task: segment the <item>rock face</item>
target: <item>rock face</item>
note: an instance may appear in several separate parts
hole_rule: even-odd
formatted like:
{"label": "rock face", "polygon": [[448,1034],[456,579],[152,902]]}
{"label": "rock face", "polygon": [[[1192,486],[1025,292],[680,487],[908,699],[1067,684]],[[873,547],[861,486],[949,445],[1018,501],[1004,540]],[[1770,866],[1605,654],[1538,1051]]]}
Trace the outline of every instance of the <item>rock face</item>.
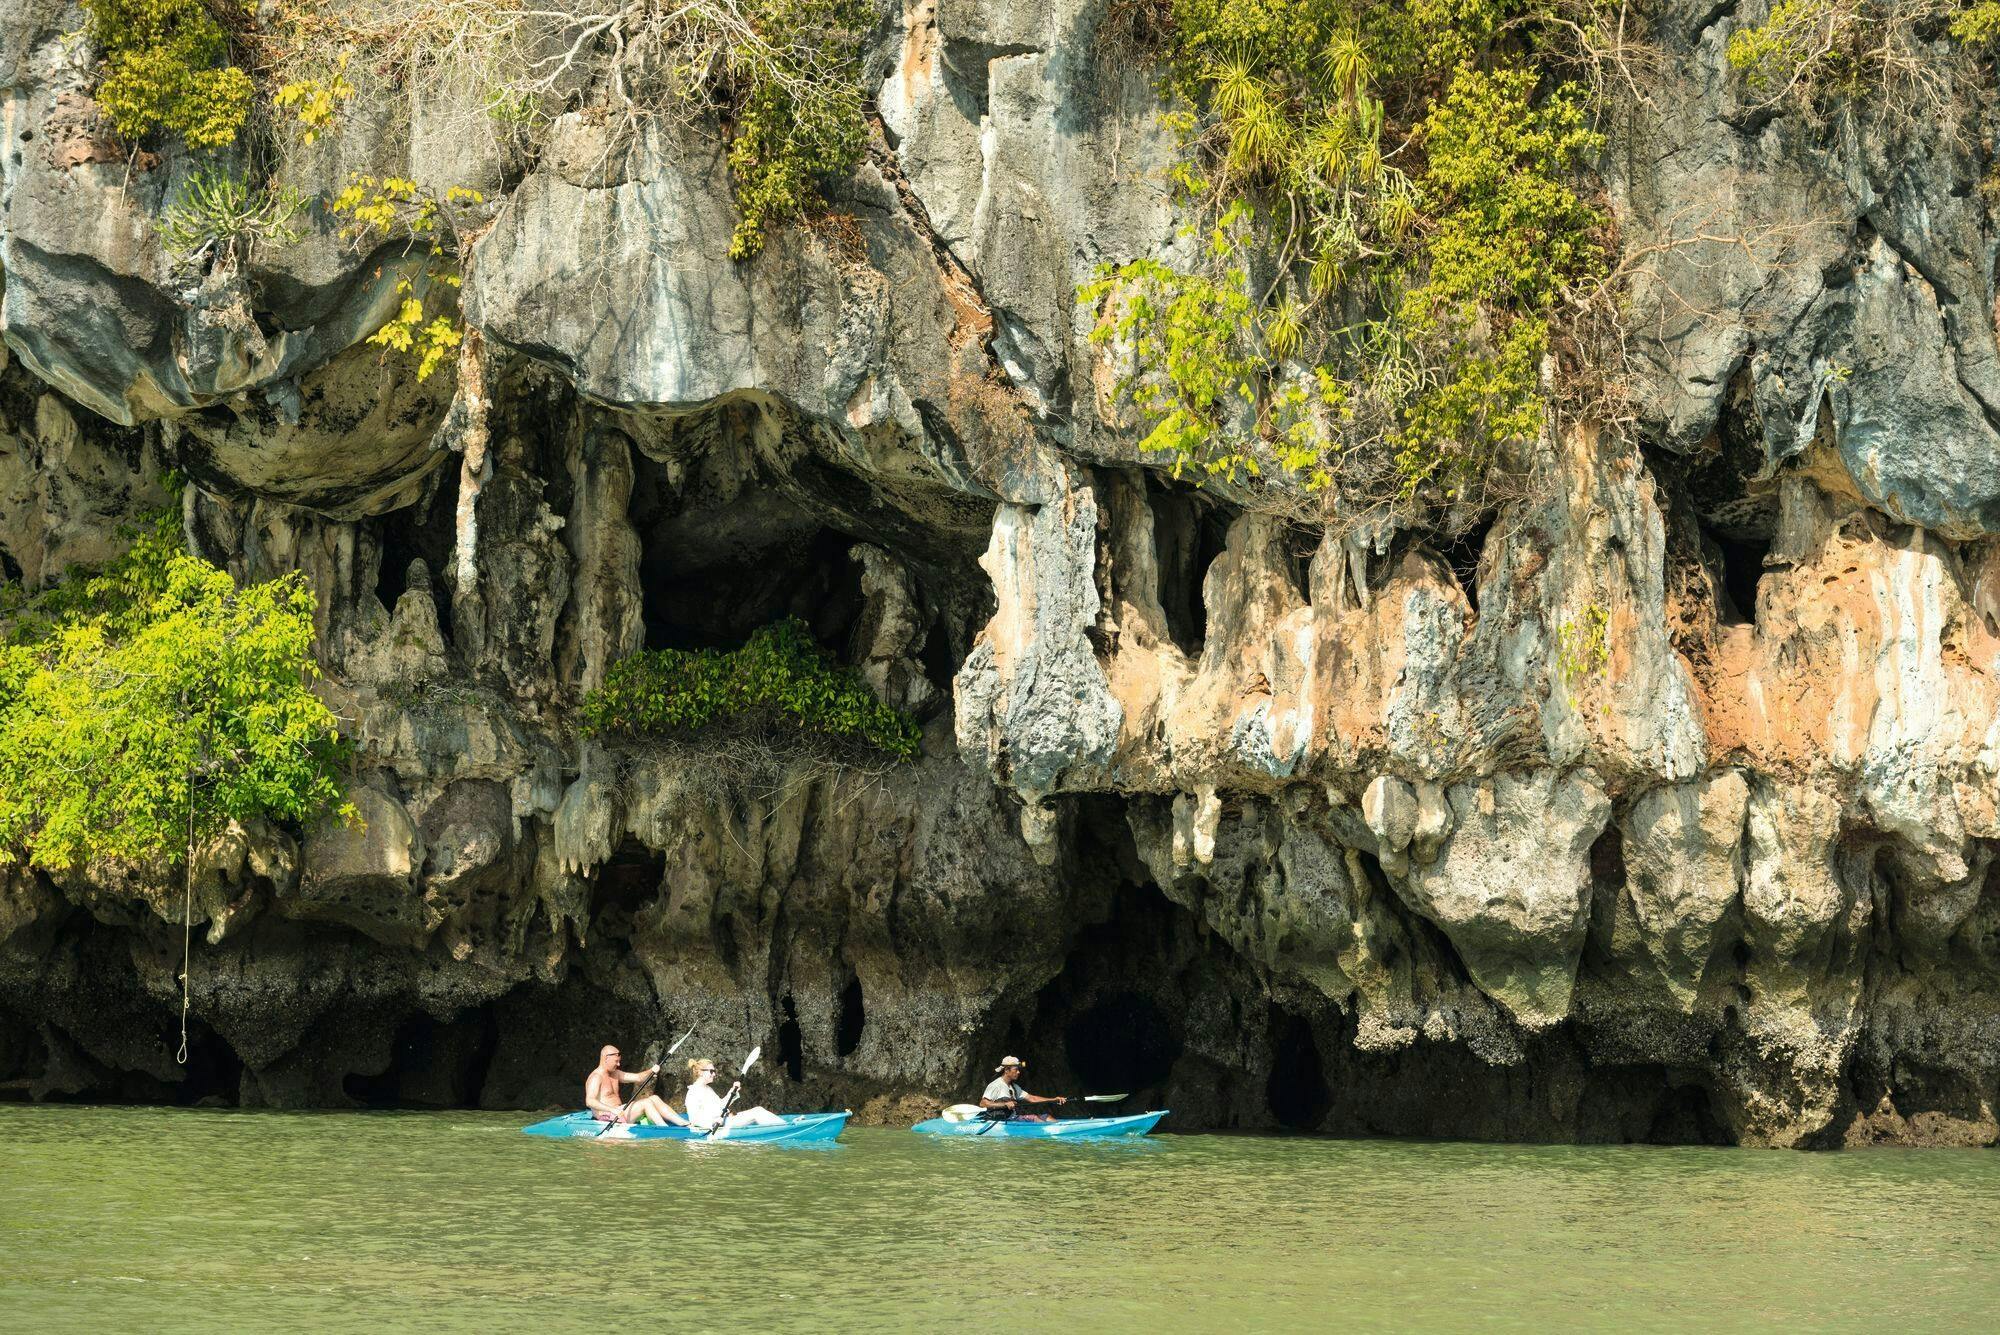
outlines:
{"label": "rock face", "polygon": [[[242,265],[189,275],[162,251],[158,215],[185,163],[131,163],[99,134],[70,10],[19,0],[7,7],[0,185],[0,573],[32,590],[107,557],[179,465],[190,544],[246,580],[302,569],[318,593],[328,693],[360,747],[352,792],[366,825],[234,831],[199,878],[191,1061],[174,1062],[179,903],[149,877],[109,867],[66,880],[0,867],[0,1090],[27,1097],[212,1098],[268,1105],[569,1103],[599,1040],[640,1048],[691,1026],[714,1055],[764,1044],[775,1105],[845,1104],[887,1120],[964,1093],[1000,1048],[1026,1051],[1047,1087],[1114,1086],[1174,1108],[1177,1124],[1555,1139],[1992,1143],[2000,1131],[2000,390],[1995,227],[1982,194],[1978,99],[1961,134],[1866,122],[1829,129],[1747,103],[1722,54],[1736,11],[1669,3],[1646,97],[1616,102],[1602,173],[1631,264],[1629,432],[1572,422],[1546,443],[1549,481],[1465,537],[1305,534],[1230,493],[1180,484],[1138,458],[1074,293],[1102,262],[1174,255],[1173,150],[1147,70],[1100,33],[1105,0],[887,0],[869,70],[880,121],[827,226],[785,229],[753,263],[723,258],[733,221],[726,166],[705,127],[657,124],[630,138],[574,113],[531,164],[475,143],[456,160],[493,198],[466,259],[467,360],[424,385],[362,340],[387,317],[402,256],[352,254],[328,228]],[[925,721],[923,760],[870,772],[716,740],[603,745],[578,739],[575,704],[633,649],[728,645],[795,614],[882,696]],[[421,100],[353,117],[302,179],[437,165],[441,124]]]}

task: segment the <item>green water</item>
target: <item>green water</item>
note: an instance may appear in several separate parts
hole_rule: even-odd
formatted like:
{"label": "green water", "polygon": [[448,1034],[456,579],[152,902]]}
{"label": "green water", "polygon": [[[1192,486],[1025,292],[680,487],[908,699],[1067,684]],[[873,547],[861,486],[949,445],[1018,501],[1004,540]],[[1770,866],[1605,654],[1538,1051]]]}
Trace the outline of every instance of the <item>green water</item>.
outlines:
{"label": "green water", "polygon": [[1564,1329],[1994,1329],[2000,1290],[2000,1154],[1894,1150],[1830,1155],[1704,1149],[1594,1148],[1188,1136],[1094,1145],[932,1141],[897,1130],[858,1128],[831,1149],[542,1142],[518,1134],[527,1117],[495,1114],[300,1114],[0,1106],[0,1329],[525,1329],[1023,1330]]}

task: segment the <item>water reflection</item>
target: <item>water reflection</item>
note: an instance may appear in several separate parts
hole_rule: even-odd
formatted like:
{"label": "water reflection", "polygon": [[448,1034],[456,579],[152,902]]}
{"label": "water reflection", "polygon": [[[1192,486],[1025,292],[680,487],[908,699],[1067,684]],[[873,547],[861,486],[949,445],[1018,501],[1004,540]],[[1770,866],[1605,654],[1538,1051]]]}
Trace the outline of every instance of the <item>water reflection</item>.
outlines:
{"label": "water reflection", "polygon": [[1007,1322],[1120,1330],[1172,1320],[1175,1329],[1562,1327],[1641,1329],[1901,1326],[1984,1330],[2000,1285],[2000,1156],[1948,1151],[1809,1155],[1750,1151],[1178,1136],[1092,1144],[942,1141],[865,1127],[830,1148],[545,1142],[518,1135],[527,1118],[477,1114],[270,1114],[141,1109],[0,1108],[9,1161],[0,1172],[0,1326],[27,1330],[30,1322],[166,1328],[423,1325],[426,1329],[571,1328],[608,1295],[662,1295],[654,1320],[780,1329],[930,1330],[978,1322],[998,1294],[1016,1294]]}

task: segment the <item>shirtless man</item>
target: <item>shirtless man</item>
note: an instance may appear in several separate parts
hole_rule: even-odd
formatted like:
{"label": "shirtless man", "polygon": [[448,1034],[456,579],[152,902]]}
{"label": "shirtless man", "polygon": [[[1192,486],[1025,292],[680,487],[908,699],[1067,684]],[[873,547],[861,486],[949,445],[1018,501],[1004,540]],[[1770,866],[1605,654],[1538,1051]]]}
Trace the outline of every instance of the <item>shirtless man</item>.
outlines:
{"label": "shirtless man", "polygon": [[614,1045],[606,1045],[601,1049],[599,1064],[587,1077],[585,1087],[586,1106],[598,1121],[636,1123],[643,1117],[650,1117],[656,1125],[687,1125],[686,1119],[677,1114],[658,1095],[650,1094],[626,1102],[620,1095],[621,1086],[640,1083],[657,1074],[660,1068],[657,1064],[644,1071],[634,1073],[621,1070],[621,1054]]}

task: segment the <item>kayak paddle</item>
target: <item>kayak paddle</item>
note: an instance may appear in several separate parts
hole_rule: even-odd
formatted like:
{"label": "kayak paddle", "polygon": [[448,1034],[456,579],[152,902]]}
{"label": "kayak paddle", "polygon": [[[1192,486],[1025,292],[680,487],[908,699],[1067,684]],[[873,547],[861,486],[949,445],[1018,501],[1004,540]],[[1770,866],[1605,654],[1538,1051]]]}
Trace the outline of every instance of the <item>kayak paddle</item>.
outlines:
{"label": "kayak paddle", "polygon": [[1094,1094],[1082,1096],[1082,1101],[1088,1103],[1111,1103],[1125,1100],[1130,1097],[1129,1093],[1116,1093],[1114,1094]]}
{"label": "kayak paddle", "polygon": [[753,1048],[740,1065],[738,1077],[724,1102],[718,1122],[710,1132],[708,1138],[712,1140],[722,1137],[728,1129],[729,1110],[740,1092],[740,1077],[747,1075],[761,1055],[761,1045]]}

